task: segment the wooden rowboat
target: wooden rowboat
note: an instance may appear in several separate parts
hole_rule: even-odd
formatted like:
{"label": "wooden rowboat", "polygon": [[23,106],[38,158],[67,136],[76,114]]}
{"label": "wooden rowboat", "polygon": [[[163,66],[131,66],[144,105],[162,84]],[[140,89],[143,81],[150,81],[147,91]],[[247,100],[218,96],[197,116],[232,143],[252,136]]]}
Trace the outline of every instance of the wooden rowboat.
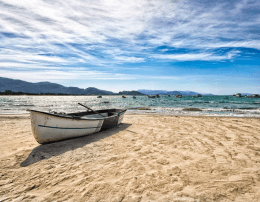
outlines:
{"label": "wooden rowboat", "polygon": [[59,141],[66,139],[69,139],[96,133],[102,130],[113,128],[121,123],[126,109],[105,109],[107,110],[88,111],[73,113],[64,114],[60,113],[51,113],[34,110],[29,110],[31,118],[31,125],[33,134],[35,138],[38,143],[42,144]]}

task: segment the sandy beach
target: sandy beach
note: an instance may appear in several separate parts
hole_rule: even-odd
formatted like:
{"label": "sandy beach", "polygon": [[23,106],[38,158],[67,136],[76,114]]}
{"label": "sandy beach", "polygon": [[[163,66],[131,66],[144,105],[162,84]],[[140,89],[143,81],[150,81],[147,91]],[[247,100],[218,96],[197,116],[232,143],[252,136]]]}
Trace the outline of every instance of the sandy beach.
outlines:
{"label": "sandy beach", "polygon": [[123,123],[115,128],[92,135],[60,142],[40,146],[35,140],[32,134],[29,115],[0,115],[0,121],[1,132],[0,137],[0,201],[127,201],[160,201],[164,202],[177,201],[260,201],[260,119],[254,118],[193,117],[183,116],[161,116],[149,115],[125,115]]}

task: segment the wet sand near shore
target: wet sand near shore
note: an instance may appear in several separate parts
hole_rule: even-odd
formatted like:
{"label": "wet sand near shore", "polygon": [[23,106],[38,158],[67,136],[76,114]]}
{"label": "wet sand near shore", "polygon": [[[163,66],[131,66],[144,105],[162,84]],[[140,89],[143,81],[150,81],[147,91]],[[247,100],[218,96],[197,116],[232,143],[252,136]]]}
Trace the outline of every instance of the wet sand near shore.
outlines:
{"label": "wet sand near shore", "polygon": [[32,134],[29,115],[0,115],[0,121],[0,201],[135,201],[212,201],[246,201],[255,202],[260,201],[260,119],[252,118],[199,117],[179,116],[162,116],[148,114],[150,115],[125,115],[122,124],[112,129],[88,136],[44,145],[39,145],[35,140]]}

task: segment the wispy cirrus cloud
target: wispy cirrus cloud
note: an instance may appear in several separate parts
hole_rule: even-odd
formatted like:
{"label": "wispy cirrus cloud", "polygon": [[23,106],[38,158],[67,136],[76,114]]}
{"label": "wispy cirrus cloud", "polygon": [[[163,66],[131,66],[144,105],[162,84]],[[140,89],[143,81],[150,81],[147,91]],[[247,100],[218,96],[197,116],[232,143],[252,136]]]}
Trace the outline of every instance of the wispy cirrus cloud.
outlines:
{"label": "wispy cirrus cloud", "polygon": [[152,55],[152,57],[160,59],[172,60],[179,61],[218,61],[229,60],[233,58],[241,52],[239,51],[231,51],[223,55],[217,55],[213,53],[196,53],[178,54],[158,54]]}
{"label": "wispy cirrus cloud", "polygon": [[[185,47],[196,48],[215,48],[213,44],[217,44],[221,47],[249,47],[258,48],[255,44],[256,40],[252,40],[258,35],[250,31],[254,29],[259,22],[259,15],[255,14],[248,19],[243,17],[239,18],[236,16],[246,16],[248,10],[259,5],[255,2],[244,1],[231,4],[229,12],[225,9],[228,3],[223,3],[206,9],[206,5],[200,4],[196,6],[196,2],[182,1],[175,3],[172,1],[115,1],[97,1],[93,2],[79,1],[55,1],[55,2],[36,0],[32,1],[12,1],[2,0],[0,5],[2,9],[0,20],[2,33],[8,33],[17,35],[16,40],[13,40],[13,45],[27,45],[31,47],[37,47],[46,44],[51,50],[55,44],[63,44],[66,49],[84,61],[96,63],[97,60],[101,60],[99,64],[108,62],[106,59],[109,58],[109,62],[113,61],[122,61],[123,57],[127,63],[132,58],[132,62],[141,62],[132,55],[141,53],[144,48],[150,51],[159,46],[163,45],[181,48]],[[70,44],[83,44],[86,48],[91,45],[98,54],[92,54],[69,45]],[[56,47],[54,50],[56,54],[63,53],[61,49]],[[124,52],[128,51],[130,55],[120,55],[118,49]],[[111,54],[106,54],[109,48]],[[220,39],[226,38],[225,43]],[[9,40],[8,34],[4,38]]]}
{"label": "wispy cirrus cloud", "polygon": [[[98,79],[92,72],[99,68],[99,77],[109,80],[115,73],[111,73],[109,69],[115,67],[116,73],[124,75],[127,68],[131,69],[135,63],[137,67],[135,74],[137,79],[140,74],[141,65],[146,66],[156,62],[213,61],[211,62],[230,61],[242,57],[244,51],[240,48],[250,48],[256,51],[260,49],[259,30],[260,16],[260,3],[255,0],[245,0],[222,2],[217,2],[205,0],[197,1],[185,0],[181,1],[167,0],[135,0],[131,1],[121,0],[99,0],[95,1],[73,0],[59,0],[55,1],[47,0],[0,0],[0,68],[10,68],[14,72],[21,69],[56,70],[57,76],[63,72],[67,76],[67,70],[71,68],[70,73],[74,75],[72,69],[84,68],[90,72],[88,78]],[[153,76],[152,71],[146,71]],[[80,74],[74,73],[80,78]],[[169,52],[174,49],[174,53]],[[155,64],[152,68],[156,69]]]}
{"label": "wispy cirrus cloud", "polygon": [[[143,79],[147,80],[152,79],[159,79],[166,80],[164,79],[175,80],[179,80],[180,78],[176,76],[154,76],[144,75],[130,74],[110,73],[98,71],[80,69],[74,70],[76,69],[66,69],[66,71],[64,71],[57,69],[53,68],[51,69],[42,70],[36,71],[23,70],[17,71],[12,73],[12,78],[15,79],[19,79],[23,78],[31,82],[35,82],[51,80],[56,82],[68,80],[74,80],[78,79],[85,80],[136,80]],[[2,69],[0,72],[1,76],[10,78],[11,72],[10,70],[6,69]],[[59,75],[58,77],[56,76]]]}
{"label": "wispy cirrus cloud", "polygon": [[250,48],[258,50],[260,50],[260,40],[250,40],[248,41],[237,41],[225,42],[209,43],[203,45],[199,45],[196,47],[209,48],[213,48],[211,49],[220,48]]}

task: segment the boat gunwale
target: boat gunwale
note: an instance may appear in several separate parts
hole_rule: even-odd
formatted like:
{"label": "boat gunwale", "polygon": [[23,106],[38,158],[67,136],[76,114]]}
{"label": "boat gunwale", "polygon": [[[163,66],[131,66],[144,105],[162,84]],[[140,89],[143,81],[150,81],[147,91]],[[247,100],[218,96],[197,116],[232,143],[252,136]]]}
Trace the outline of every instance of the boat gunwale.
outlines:
{"label": "boat gunwale", "polygon": [[[34,112],[40,113],[44,114],[57,117],[62,118],[64,118],[76,120],[82,120],[82,121],[86,120],[91,121],[102,120],[116,116],[118,116],[117,114],[110,116],[102,118],[83,118],[79,116],[74,117],[70,116],[65,116],[57,114],[53,114],[46,112],[34,110],[28,109],[25,111]],[[123,109],[123,110],[119,112],[122,113],[126,111],[127,111],[127,109]],[[114,110],[118,110],[120,109],[116,109]],[[101,109],[100,111],[102,111]],[[72,112],[71,114],[73,114]]]}

